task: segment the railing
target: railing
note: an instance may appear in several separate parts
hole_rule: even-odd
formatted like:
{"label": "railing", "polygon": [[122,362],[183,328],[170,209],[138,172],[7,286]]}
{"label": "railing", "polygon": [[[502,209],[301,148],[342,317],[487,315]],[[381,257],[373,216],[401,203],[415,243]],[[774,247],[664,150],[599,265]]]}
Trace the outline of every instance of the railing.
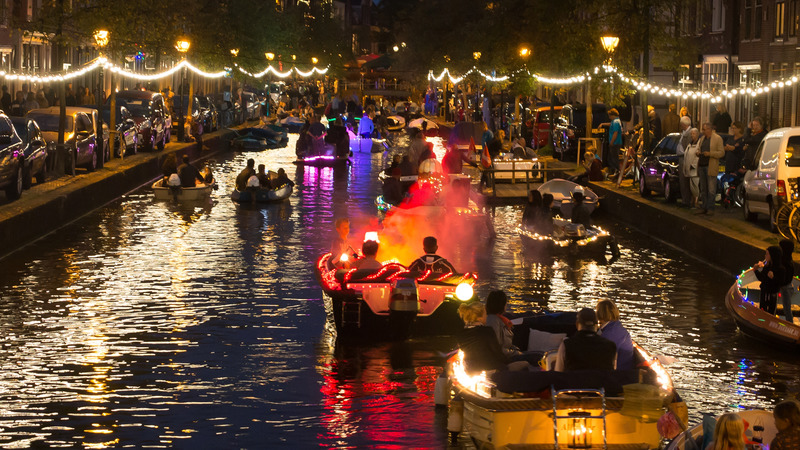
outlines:
{"label": "railing", "polygon": [[[524,172],[525,174],[526,195],[531,189],[531,183],[541,180],[542,184],[547,181],[549,173],[564,172],[564,168],[547,168],[547,162],[545,159],[541,168],[521,169],[498,169],[492,168],[486,169],[482,169],[483,173],[488,174],[488,182],[492,190],[492,195],[495,199],[497,196],[496,183],[496,173],[512,173],[512,183],[513,185],[517,173]],[[501,178],[505,180],[509,178]]]}

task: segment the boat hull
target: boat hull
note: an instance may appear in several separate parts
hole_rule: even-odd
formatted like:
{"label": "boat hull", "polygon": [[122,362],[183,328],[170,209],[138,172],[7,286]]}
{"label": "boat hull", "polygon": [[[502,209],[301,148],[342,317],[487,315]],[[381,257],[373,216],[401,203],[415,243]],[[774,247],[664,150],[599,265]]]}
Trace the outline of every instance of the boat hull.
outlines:
{"label": "boat hull", "polygon": [[152,185],[155,199],[159,201],[167,201],[171,200],[183,202],[184,201],[200,201],[209,198],[213,185],[204,185],[191,188],[175,187],[166,187],[161,185],[163,181],[159,180]]}
{"label": "boat hull", "polygon": [[281,202],[289,198],[293,191],[293,186],[286,184],[277,189],[257,189],[241,191],[234,190],[231,195],[232,200],[239,203],[264,203],[264,204]]}
{"label": "boat hull", "polygon": [[344,166],[350,163],[350,157],[310,157],[308,158],[293,160],[293,164],[300,166],[323,167],[333,167]]}
{"label": "boat hull", "polygon": [[[729,290],[725,299],[726,308],[742,332],[752,337],[772,344],[776,344],[796,350],[800,348],[800,327],[781,318],[764,311],[747,299],[757,299],[761,293],[758,289],[759,283],[752,269],[748,269],[742,273]],[[800,280],[794,278],[793,283],[795,294]]]}

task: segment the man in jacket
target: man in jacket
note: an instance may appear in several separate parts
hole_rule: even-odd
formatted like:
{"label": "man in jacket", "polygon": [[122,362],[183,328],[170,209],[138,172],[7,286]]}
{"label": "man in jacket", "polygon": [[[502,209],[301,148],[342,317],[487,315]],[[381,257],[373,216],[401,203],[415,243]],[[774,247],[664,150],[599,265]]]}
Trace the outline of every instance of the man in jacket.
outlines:
{"label": "man in jacket", "polygon": [[703,134],[698,142],[698,173],[700,193],[699,197],[702,202],[702,209],[696,213],[701,214],[713,215],[714,211],[717,182],[717,175],[719,171],[719,159],[723,157],[725,152],[722,138],[716,133],[713,126],[710,122],[705,122],[702,127]]}

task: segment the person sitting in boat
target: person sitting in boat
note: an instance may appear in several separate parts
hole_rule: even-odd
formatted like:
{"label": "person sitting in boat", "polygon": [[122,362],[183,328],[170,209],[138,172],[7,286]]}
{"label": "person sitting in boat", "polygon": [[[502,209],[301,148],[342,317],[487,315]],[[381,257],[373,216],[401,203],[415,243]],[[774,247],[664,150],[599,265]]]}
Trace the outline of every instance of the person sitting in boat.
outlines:
{"label": "person sitting in boat", "polygon": [[475,162],[470,160],[468,156],[454,144],[449,146],[447,152],[444,156],[442,162],[444,173],[449,174],[461,174],[464,162],[474,167],[478,167]]}
{"label": "person sitting in boat", "polygon": [[321,122],[319,118],[312,109],[308,116],[309,126],[307,132],[311,137],[318,138],[324,135],[326,130],[325,125]]}
{"label": "person sitting in boat", "polygon": [[522,219],[522,223],[525,228],[533,229],[536,230],[539,217],[542,213],[542,193],[535,189],[529,190],[528,201],[523,212]]}
{"label": "person sitting in boat", "polygon": [[578,312],[576,322],[577,332],[571,337],[564,340],[559,347],[555,367],[555,371],[589,370],[593,369],[612,370],[616,368],[616,344],[609,340],[597,334],[598,319],[594,310],[590,308],[583,308]]}
{"label": "person sitting in boat", "polygon": [[769,246],[766,251],[764,260],[757,263],[754,267],[754,272],[758,280],[761,281],[760,290],[760,298],[759,307],[770,314],[774,315],[777,307],[777,298],[781,288],[785,282],[784,278],[785,271],[782,265],[782,253],[780,247],[776,246]]}
{"label": "person sitting in boat", "polygon": [[739,415],[735,413],[728,413],[720,416],[716,423],[714,431],[713,440],[708,445],[705,450],[745,450],[745,446],[744,435],[745,429],[743,421]]}
{"label": "person sitting in boat", "polygon": [[272,183],[269,176],[266,172],[266,168],[264,164],[258,164],[258,170],[255,176],[258,178],[259,184],[261,188],[272,189]]}
{"label": "person sitting in boat", "polygon": [[401,174],[401,176],[411,176],[416,174],[416,168],[411,162],[410,156],[407,154],[403,156],[401,162],[399,166]]}
{"label": "person sitting in boat", "polygon": [[612,300],[600,300],[596,307],[596,312],[600,327],[598,331],[599,335],[615,343],[617,349],[616,370],[627,370],[634,369],[635,365],[634,360],[634,349],[631,337],[627,330],[623,327],[619,319],[621,314]]}
{"label": "person sitting in boat", "polygon": [[778,431],[777,435],[770,444],[770,450],[779,450],[800,449],[800,404],[794,400],[787,400],[778,404],[773,411],[775,426]]}
{"label": "person sitting in boat", "polygon": [[416,175],[417,173],[421,155],[427,148],[425,137],[419,130],[413,136],[408,151],[409,160],[412,165],[412,169],[413,171],[412,175]]}
{"label": "person sitting in boat", "polygon": [[251,158],[247,160],[247,164],[246,168],[241,171],[237,176],[235,184],[238,191],[244,191],[247,187],[248,181],[250,177],[256,174],[255,167],[255,160]]}
{"label": "person sitting in boat", "polygon": [[376,271],[382,268],[383,264],[375,258],[379,249],[379,243],[372,240],[366,240],[362,245],[363,258],[357,260],[352,264],[352,268],[364,270],[371,270]]}
{"label": "person sitting in boat", "polygon": [[277,177],[274,183],[274,187],[278,188],[284,185],[288,185],[292,187],[295,185],[288,177],[284,169],[280,167],[277,172]]}
{"label": "person sitting in boat", "polygon": [[438,247],[438,242],[436,238],[432,236],[428,236],[423,239],[423,247],[426,254],[413,262],[409,267],[409,272],[415,272],[424,273],[428,271],[432,273],[456,273],[454,266],[444,258],[436,254]]}
{"label": "person sitting in boat", "polygon": [[335,227],[337,234],[332,243],[331,248],[331,255],[330,263],[336,268],[350,268],[350,262],[356,258],[357,254],[347,240],[350,229],[350,221],[346,218],[340,218],[335,221]]}
{"label": "person sitting in boat", "polygon": [[550,193],[542,194],[542,206],[539,214],[536,218],[535,227],[537,233],[541,235],[553,235],[554,227],[552,208],[554,203],[554,196]]}
{"label": "person sitting in boat", "polygon": [[169,153],[165,158],[161,168],[164,179],[166,185],[171,175],[177,174],[177,159],[175,153]]}
{"label": "person sitting in boat", "polygon": [[494,330],[486,325],[487,313],[482,303],[477,302],[464,303],[459,306],[458,313],[465,324],[465,328],[457,338],[459,347],[464,354],[464,360],[465,370],[469,373],[478,373],[482,371],[505,370],[524,370],[529,368],[529,363],[522,361],[510,362],[504,353],[494,334]]}
{"label": "person sitting in boat", "polygon": [[207,161],[204,165],[203,169],[201,171],[201,175],[202,173],[204,179],[204,183],[208,185],[214,183],[213,173]]}
{"label": "person sitting in boat", "polygon": [[204,177],[197,168],[190,164],[189,155],[183,155],[182,159],[182,163],[177,169],[178,175],[181,181],[181,186],[185,188],[195,187],[197,181],[204,182]]}
{"label": "person sitting in boat", "polygon": [[571,222],[574,224],[580,224],[587,228],[591,227],[591,217],[590,219],[591,212],[588,207],[584,203],[584,193],[582,188],[577,187],[572,191],[573,206],[571,218]]}
{"label": "person sitting in boat", "polygon": [[368,106],[365,111],[360,121],[358,131],[359,136],[363,139],[370,139],[374,131],[374,124],[373,119],[375,114],[372,106]]}

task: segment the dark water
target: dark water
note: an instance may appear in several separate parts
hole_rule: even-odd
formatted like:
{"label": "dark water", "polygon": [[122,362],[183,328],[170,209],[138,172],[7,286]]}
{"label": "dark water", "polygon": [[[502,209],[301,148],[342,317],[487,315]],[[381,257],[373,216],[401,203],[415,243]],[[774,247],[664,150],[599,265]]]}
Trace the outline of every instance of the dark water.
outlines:
{"label": "dark water", "polygon": [[[376,175],[383,156],[357,155],[352,168],[295,170],[291,148],[261,153],[221,155],[213,164],[220,187],[208,204],[185,207],[154,201],[148,189],[138,190],[0,261],[0,445],[9,448],[41,447],[352,448],[441,448],[446,446],[445,416],[433,408],[433,387],[441,365],[440,353],[452,349],[452,339],[429,339],[400,344],[336,344],[321,291],[313,278],[313,262],[328,247],[334,216],[352,216],[355,228],[375,222]],[[573,310],[607,297],[616,301],[634,338],[651,350],[677,359],[669,368],[695,419],[703,412],[717,412],[740,407],[767,407],[800,389],[800,359],[741,336],[728,316],[721,301],[733,278],[608,218],[596,218],[619,237],[623,258],[610,264],[603,261],[542,261],[525,254],[513,230],[521,215],[519,206],[496,207],[493,219],[499,237],[491,251],[464,256],[460,263],[478,268],[480,294],[499,287],[511,294],[513,310],[524,311],[533,304]],[[273,169],[284,166],[298,185],[294,196],[285,204],[256,209],[239,207],[228,199],[234,177],[249,156]]]}

